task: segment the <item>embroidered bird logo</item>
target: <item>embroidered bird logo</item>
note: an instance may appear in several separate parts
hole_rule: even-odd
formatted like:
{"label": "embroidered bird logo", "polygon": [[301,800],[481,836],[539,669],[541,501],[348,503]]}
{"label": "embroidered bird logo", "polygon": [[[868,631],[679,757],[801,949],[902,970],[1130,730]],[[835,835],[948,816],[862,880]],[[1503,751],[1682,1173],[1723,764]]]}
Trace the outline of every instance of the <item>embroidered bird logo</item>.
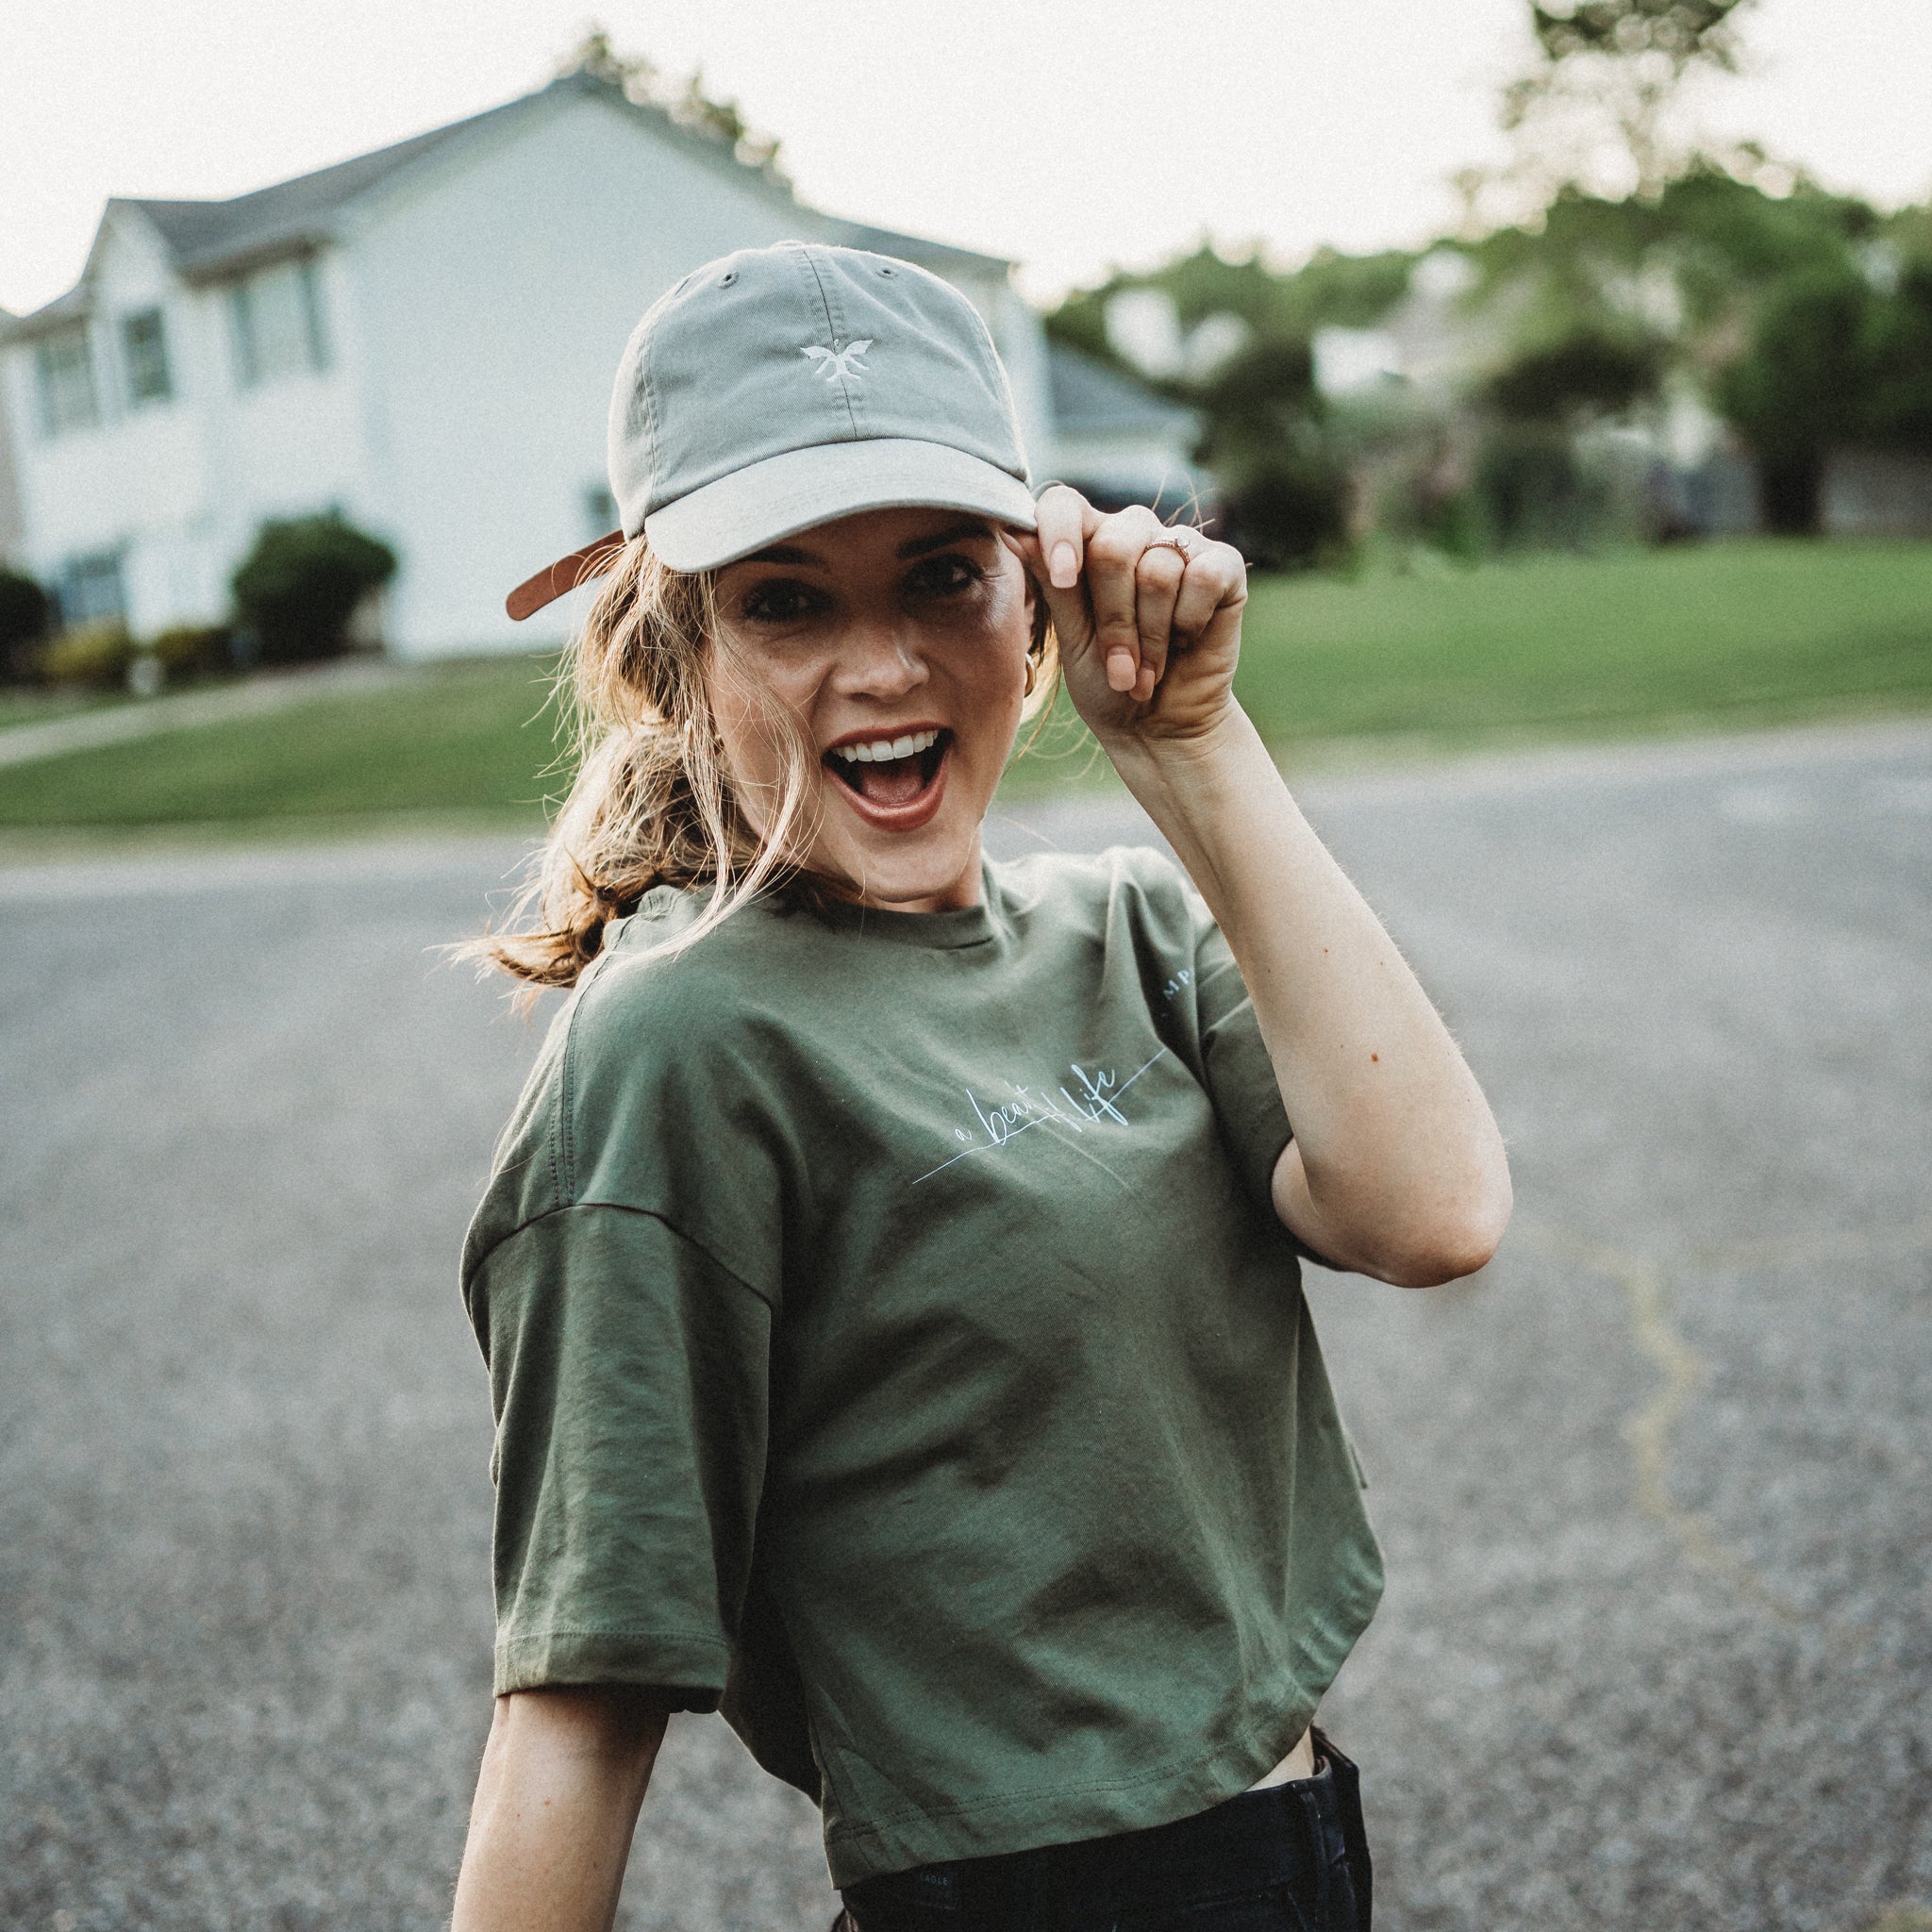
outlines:
{"label": "embroidered bird logo", "polygon": [[816,370],[828,381],[844,378],[857,379],[866,372],[866,365],[859,358],[873,344],[874,339],[860,339],[847,342],[843,348],[835,350],[817,344],[806,344],[800,352],[813,362]]}

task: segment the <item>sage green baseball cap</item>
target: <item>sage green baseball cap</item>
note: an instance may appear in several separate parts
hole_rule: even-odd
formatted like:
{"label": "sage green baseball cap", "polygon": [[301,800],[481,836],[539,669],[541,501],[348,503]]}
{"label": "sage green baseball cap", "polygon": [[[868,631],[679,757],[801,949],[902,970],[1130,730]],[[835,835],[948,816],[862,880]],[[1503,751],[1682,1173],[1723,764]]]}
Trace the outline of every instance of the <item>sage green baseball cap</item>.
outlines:
{"label": "sage green baseball cap", "polygon": [[651,307],[630,337],[618,368],[608,425],[608,475],[622,527],[533,576],[507,600],[511,617],[525,617],[605,568],[641,529],[664,564],[681,573],[715,569],[815,525],[872,508],[924,506],[979,513],[1016,529],[1037,526],[1027,465],[1007,377],[983,320],[961,291],[916,265],[852,248],[790,242],[729,254],[687,275]]}

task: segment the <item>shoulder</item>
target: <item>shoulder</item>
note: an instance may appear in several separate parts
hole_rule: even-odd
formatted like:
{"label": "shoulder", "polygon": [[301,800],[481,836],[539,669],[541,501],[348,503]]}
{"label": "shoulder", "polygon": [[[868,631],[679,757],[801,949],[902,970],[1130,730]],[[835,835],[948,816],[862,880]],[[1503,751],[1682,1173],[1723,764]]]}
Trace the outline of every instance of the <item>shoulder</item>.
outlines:
{"label": "shoulder", "polygon": [[469,1232],[466,1268],[513,1232],[557,1210],[594,1204],[639,1208],[664,1217],[694,1240],[704,1236],[688,1212],[698,1183],[720,1163],[747,1172],[746,1141],[756,1136],[769,1056],[763,1049],[776,1016],[759,991],[758,958],[785,941],[783,923],[755,907],[744,908],[680,952],[662,952],[695,915],[690,904],[647,902],[640,913],[613,925],[600,953],[554,1019],[494,1158],[490,1183]]}
{"label": "shoulder", "polygon": [[1145,845],[1115,845],[1091,854],[1041,853],[995,865],[991,870],[1008,917],[1016,924],[1071,924],[1089,927],[1098,939],[1125,925],[1133,933],[1158,941],[1192,939],[1206,912],[1185,871],[1169,853]]}
{"label": "shoulder", "polygon": [[[798,920],[760,902],[746,905],[682,949],[671,950],[694,917],[693,895],[666,893],[662,906],[646,905],[611,933],[575,996],[558,1062],[558,1103],[579,1155],[618,1140],[660,1139],[675,1130],[714,1131],[741,1126],[758,1111],[758,1096],[772,1085],[772,1069],[788,1058],[787,1042],[798,1020],[784,991],[797,975],[791,955],[810,940]],[[575,1163],[578,1190],[590,1182],[582,1160]]]}
{"label": "shoulder", "polygon": [[797,1024],[796,989],[813,977],[816,922],[772,900],[753,900],[692,941],[688,935],[703,908],[703,894],[659,886],[628,919],[611,923],[602,950],[576,986],[566,1058],[577,1100],[612,1079],[636,1094],[659,1081],[724,1076],[755,1048],[769,1052]]}
{"label": "shoulder", "polygon": [[697,893],[659,889],[648,895],[637,912],[607,928],[604,946],[574,993],[568,1016],[568,1057],[573,1074],[591,1067],[622,1072],[632,1080],[650,1078],[653,1069],[673,1063],[685,1065],[737,1038],[757,1004],[762,961],[786,941],[781,923],[757,905],[742,908],[715,929],[674,951],[703,908]]}

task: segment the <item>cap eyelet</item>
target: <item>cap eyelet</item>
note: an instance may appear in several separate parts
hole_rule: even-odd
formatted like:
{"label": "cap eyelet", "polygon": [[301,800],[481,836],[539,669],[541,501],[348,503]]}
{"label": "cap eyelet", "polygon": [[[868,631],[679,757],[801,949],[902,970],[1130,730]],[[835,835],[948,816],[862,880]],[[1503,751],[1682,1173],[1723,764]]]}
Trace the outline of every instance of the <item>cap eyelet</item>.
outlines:
{"label": "cap eyelet", "polygon": [[884,277],[892,277],[896,272],[890,266],[881,265],[878,270],[878,274]]}
{"label": "cap eyelet", "polygon": [[738,273],[735,269],[725,273],[721,276],[719,286],[727,287],[734,283],[738,277]]}

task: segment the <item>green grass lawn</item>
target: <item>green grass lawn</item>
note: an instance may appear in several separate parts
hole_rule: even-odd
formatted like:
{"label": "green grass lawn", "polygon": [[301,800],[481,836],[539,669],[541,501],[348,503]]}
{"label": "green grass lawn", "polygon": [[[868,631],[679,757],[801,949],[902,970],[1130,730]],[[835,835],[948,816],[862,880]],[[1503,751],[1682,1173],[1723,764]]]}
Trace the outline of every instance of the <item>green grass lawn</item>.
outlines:
{"label": "green grass lawn", "polygon": [[[1774,720],[1932,708],[1932,544],[1797,544],[1754,541],[1599,558],[1539,558],[1429,576],[1273,579],[1255,588],[1240,679],[1240,693],[1271,742],[1289,749],[1332,741],[1454,746],[1505,740],[1721,727]],[[538,819],[541,799],[559,791],[544,662],[514,658],[445,666],[386,691],[312,700],[290,710],[0,770],[0,825],[23,829],[274,822],[339,824],[396,818]],[[1058,726],[1015,766],[1009,784],[1028,791],[1080,783],[1095,773],[1076,732]]]}
{"label": "green grass lawn", "polygon": [[1932,545],[1808,545],[1760,541],[1593,558],[1541,558],[1425,578],[1270,580],[1255,592],[1240,692],[1271,741],[1407,731],[1455,739],[1523,728],[1565,732],[1782,717],[1856,706],[1932,704]]}
{"label": "green grass lawn", "polygon": [[[1745,727],[1753,724],[1932,708],[1932,544],[1804,544],[1757,541],[1596,558],[1544,557],[1429,575],[1262,578],[1253,587],[1236,690],[1270,743],[1290,753],[1453,750],[1490,743]],[[1110,778],[1063,702],[1032,751],[1016,762],[1007,784],[1021,792]]]}
{"label": "green grass lawn", "polygon": [[29,689],[25,691],[0,690],[0,732],[17,725],[49,722],[86,710],[134,700],[123,699],[118,694],[67,693]]}
{"label": "green grass lawn", "polygon": [[545,795],[560,788],[545,772],[555,759],[554,711],[547,704],[551,660],[517,657],[466,660],[430,670],[389,689],[308,700],[269,714],[166,733],[148,739],[0,769],[0,827],[100,826],[434,816],[538,820]]}

